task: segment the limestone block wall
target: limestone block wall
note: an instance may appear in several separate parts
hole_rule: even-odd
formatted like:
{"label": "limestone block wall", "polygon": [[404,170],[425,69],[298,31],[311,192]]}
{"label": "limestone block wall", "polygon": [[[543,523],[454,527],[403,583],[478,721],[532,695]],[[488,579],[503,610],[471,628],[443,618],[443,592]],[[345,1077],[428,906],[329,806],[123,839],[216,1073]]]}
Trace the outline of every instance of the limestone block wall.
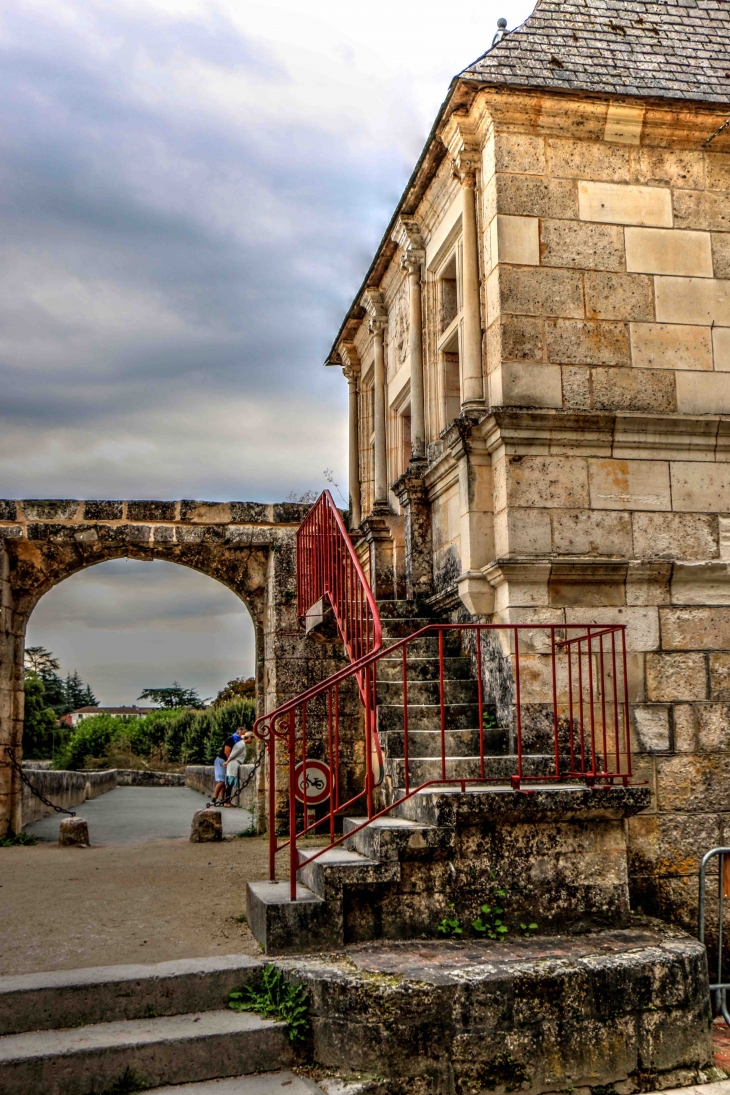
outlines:
{"label": "limestone block wall", "polygon": [[[64,809],[71,809],[89,799],[95,798],[117,787],[117,770],[85,772],[61,771],[38,769],[28,773],[29,778],[35,787],[49,800]],[[23,783],[22,788],[22,824],[27,825],[51,814],[53,810],[44,804]]]}

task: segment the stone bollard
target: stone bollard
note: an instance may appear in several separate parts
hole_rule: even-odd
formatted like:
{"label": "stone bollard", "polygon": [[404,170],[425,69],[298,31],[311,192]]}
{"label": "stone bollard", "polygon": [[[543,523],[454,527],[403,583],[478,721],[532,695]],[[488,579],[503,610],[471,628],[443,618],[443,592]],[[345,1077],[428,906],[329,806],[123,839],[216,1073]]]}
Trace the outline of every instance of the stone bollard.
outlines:
{"label": "stone bollard", "polygon": [[223,837],[222,818],[220,810],[209,808],[204,808],[196,811],[193,817],[190,838],[190,842],[208,842],[221,841]]}
{"label": "stone bollard", "polygon": [[69,817],[63,819],[60,824],[59,833],[59,846],[65,846],[88,847],[90,842],[87,822],[83,819],[78,817]]}

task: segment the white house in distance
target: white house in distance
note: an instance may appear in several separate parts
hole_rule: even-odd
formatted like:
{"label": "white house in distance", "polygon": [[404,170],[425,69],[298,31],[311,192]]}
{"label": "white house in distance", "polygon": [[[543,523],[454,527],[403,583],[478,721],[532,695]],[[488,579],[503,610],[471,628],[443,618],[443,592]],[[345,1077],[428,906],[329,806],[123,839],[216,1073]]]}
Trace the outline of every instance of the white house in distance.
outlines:
{"label": "white house in distance", "polygon": [[148,707],[129,706],[113,707],[86,706],[75,710],[62,718],[60,722],[75,727],[83,720],[90,717],[104,714],[116,717],[124,716],[138,718],[145,716],[158,708]]}

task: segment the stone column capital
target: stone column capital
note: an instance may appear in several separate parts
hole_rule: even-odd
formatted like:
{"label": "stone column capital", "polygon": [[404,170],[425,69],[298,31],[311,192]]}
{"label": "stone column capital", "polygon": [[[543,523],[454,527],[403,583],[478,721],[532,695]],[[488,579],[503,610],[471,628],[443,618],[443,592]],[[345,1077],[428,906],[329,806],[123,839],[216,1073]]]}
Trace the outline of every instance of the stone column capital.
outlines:
{"label": "stone column capital", "polygon": [[442,140],[450,155],[453,175],[460,180],[463,186],[474,189],[476,185],[476,175],[481,165],[481,153],[476,123],[466,115],[456,113],[451,116],[442,133]]}
{"label": "stone column capital", "polygon": [[338,350],[342,364],[342,368],[343,374],[348,381],[352,381],[356,383],[360,373],[361,365],[359,355],[354,343],[350,341],[343,341],[338,346]]}
{"label": "stone column capital", "polygon": [[391,235],[392,239],[402,251],[400,266],[410,274],[420,273],[421,268],[425,263],[425,246],[417,220],[413,217],[401,215],[397,220]]}

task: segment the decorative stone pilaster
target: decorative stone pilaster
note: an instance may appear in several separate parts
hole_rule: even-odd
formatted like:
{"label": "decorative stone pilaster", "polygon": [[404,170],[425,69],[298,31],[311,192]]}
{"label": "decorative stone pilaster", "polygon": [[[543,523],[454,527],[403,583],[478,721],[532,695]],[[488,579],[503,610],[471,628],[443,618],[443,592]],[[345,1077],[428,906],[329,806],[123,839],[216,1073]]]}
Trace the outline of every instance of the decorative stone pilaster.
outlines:
{"label": "decorative stone pilaster", "polygon": [[442,436],[445,446],[458,467],[459,479],[461,575],[456,580],[460,598],[471,614],[478,616],[488,616],[494,611],[494,591],[482,572],[484,567],[494,559],[493,483],[491,459],[482,431],[473,429],[484,416],[472,411],[470,415],[464,414],[447,428]]}
{"label": "decorative stone pilaster", "polygon": [[363,520],[360,527],[368,546],[369,556],[369,580],[376,600],[386,600],[397,599],[399,594],[397,542],[393,534],[393,522],[402,523],[402,519],[381,512],[372,514]]}
{"label": "decorative stone pilaster", "polygon": [[454,114],[444,129],[443,139],[451,156],[454,176],[460,180],[462,187],[462,233],[463,255],[462,282],[463,303],[462,378],[462,407],[466,409],[484,406],[484,390],[479,263],[476,210],[477,173],[481,157],[473,124],[467,119]]}
{"label": "decorative stone pilaster", "polygon": [[405,575],[406,597],[410,599],[431,594],[433,590],[433,553],[431,523],[431,509],[424,477],[427,465],[412,459],[406,471],[391,487],[403,509],[405,521]]}
{"label": "decorative stone pilaster", "polygon": [[356,529],[360,524],[362,516],[361,511],[361,493],[359,457],[358,383],[360,372],[360,361],[354,344],[350,342],[342,342],[339,347],[340,357],[343,363],[343,374],[348,382],[348,415],[349,421],[348,444],[349,466],[350,523],[352,529]]}
{"label": "decorative stone pilaster", "polygon": [[424,461],[426,440],[425,425],[423,368],[422,299],[422,269],[425,263],[425,246],[416,220],[411,217],[401,216],[396,223],[392,237],[402,250],[400,267],[407,272],[409,284],[409,352],[410,374],[411,440],[411,460]]}
{"label": "decorative stone pilaster", "polygon": [[390,509],[388,502],[387,451],[386,446],[386,409],[384,343],[384,334],[387,324],[387,314],[382,291],[368,288],[363,295],[362,302],[368,313],[368,329],[373,336],[374,346],[374,379],[373,383],[374,433],[374,513],[388,513]]}

